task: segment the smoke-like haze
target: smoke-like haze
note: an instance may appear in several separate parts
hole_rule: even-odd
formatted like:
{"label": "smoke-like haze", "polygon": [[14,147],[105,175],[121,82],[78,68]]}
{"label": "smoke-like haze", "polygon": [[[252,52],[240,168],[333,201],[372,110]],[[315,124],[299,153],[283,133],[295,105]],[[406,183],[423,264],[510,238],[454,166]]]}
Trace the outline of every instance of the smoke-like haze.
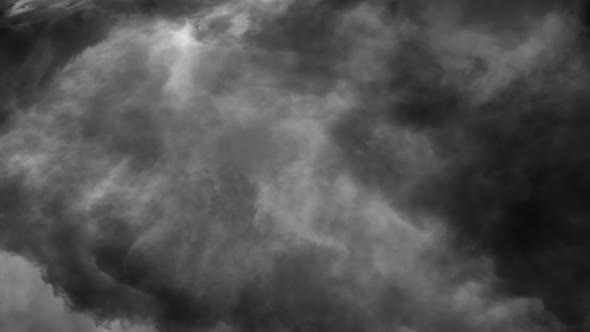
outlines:
{"label": "smoke-like haze", "polygon": [[585,109],[590,99],[585,20],[581,3],[549,1],[466,1],[188,0],[160,1],[4,0],[0,28],[0,131],[0,329],[8,331],[115,331],[308,332],[585,331],[590,304],[589,211],[590,179],[587,172],[590,114]]}

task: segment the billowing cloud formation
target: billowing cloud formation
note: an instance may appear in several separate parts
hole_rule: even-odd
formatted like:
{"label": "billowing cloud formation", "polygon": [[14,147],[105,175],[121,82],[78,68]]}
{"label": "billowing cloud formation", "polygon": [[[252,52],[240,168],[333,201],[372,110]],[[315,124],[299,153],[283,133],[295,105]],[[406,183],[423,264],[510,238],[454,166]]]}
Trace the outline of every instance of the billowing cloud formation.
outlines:
{"label": "billowing cloud formation", "polygon": [[[4,88],[6,115],[0,147],[0,247],[38,265],[45,281],[75,310],[102,322],[147,324],[159,330],[238,331],[558,331],[583,327],[583,308],[575,307],[568,279],[546,275],[532,282],[533,274],[563,265],[564,254],[578,257],[585,247],[562,247],[552,233],[539,238],[546,247],[529,244],[539,232],[569,232],[584,220],[582,163],[569,145],[583,143],[583,114],[578,103],[585,97],[585,62],[579,49],[580,29],[568,13],[549,5],[509,31],[492,26],[488,17],[470,23],[460,19],[461,10],[473,10],[461,2],[407,4],[403,2],[250,0],[246,1],[109,3],[103,7],[89,2],[47,7],[42,1],[10,6],[8,21],[24,20],[6,31],[13,37],[42,23],[53,28],[41,41],[29,42],[43,52],[36,56],[26,47],[5,64],[17,63],[4,77],[31,78],[35,84]],[[74,16],[96,41],[74,34],[66,48],[56,42]],[[568,190],[573,181],[582,181],[580,190]],[[584,264],[572,262],[571,273]]]}
{"label": "billowing cloud formation", "polygon": [[3,253],[0,257],[0,263],[2,267],[0,274],[0,298],[2,302],[0,309],[0,329],[17,332],[36,331],[77,332],[81,331],[96,332],[152,332],[153,328],[140,326],[127,326],[119,321],[110,323],[105,326],[97,326],[94,320],[79,314],[69,312],[61,299],[57,298],[52,291],[50,286],[43,282],[40,272],[33,265],[21,258]]}

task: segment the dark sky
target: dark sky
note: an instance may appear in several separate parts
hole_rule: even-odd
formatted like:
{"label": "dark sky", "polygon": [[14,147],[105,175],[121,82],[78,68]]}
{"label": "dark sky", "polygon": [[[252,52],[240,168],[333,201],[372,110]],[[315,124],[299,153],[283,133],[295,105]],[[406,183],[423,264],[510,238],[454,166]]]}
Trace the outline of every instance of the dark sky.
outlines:
{"label": "dark sky", "polygon": [[270,0],[1,1],[0,44],[0,331],[154,332],[159,331],[311,332],[582,331],[590,330],[590,204],[590,134],[587,5],[576,1],[496,1]]}

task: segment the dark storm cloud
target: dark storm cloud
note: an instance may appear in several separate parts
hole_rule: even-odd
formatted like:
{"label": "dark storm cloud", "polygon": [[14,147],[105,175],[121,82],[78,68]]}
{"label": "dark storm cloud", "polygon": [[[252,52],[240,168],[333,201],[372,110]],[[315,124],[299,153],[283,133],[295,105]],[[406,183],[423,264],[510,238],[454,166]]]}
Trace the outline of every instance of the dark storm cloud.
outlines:
{"label": "dark storm cloud", "polygon": [[[445,32],[434,31],[436,38],[429,47],[417,42],[418,47],[403,50],[401,60],[409,69],[402,82],[393,81],[406,98],[372,106],[364,106],[363,113],[351,115],[333,129],[349,155],[353,169],[365,182],[389,192],[392,197],[406,201],[418,211],[444,216],[450,226],[457,230],[457,243],[466,250],[491,254],[507,289],[515,294],[538,297],[574,331],[587,329],[588,293],[586,283],[588,267],[584,262],[587,255],[587,180],[584,146],[587,139],[588,111],[587,59],[582,55],[586,36],[578,33],[580,26],[565,8],[559,18],[551,11],[519,11],[517,6],[507,5],[496,10],[511,14],[498,16],[492,11],[482,11],[474,16],[471,12],[483,8],[473,3],[473,8],[460,6],[461,14],[472,21],[458,24],[444,16],[436,18],[437,12],[427,11],[428,22]],[[428,138],[441,161],[437,169],[419,168],[420,172],[427,170],[429,175],[413,175],[417,171],[404,155],[399,156],[376,127],[385,126],[395,130],[401,122]],[[412,187],[412,195],[398,189],[409,179],[418,179],[420,184]],[[505,32],[506,20],[511,20],[520,29]],[[418,153],[428,156],[429,150],[420,149]],[[390,80],[383,89],[388,92],[391,85]]]}
{"label": "dark storm cloud", "polygon": [[585,283],[586,188],[585,171],[587,66],[582,50],[585,36],[570,6],[553,2],[499,2],[494,6],[480,2],[293,1],[251,0],[243,1],[158,1],[60,2],[58,7],[37,0],[19,8],[8,2],[4,22],[3,81],[19,78],[3,90],[8,117],[0,143],[0,247],[38,264],[44,278],[74,311],[86,313],[100,322],[121,320],[151,324],[160,330],[251,331],[553,331],[583,329],[588,299]]}

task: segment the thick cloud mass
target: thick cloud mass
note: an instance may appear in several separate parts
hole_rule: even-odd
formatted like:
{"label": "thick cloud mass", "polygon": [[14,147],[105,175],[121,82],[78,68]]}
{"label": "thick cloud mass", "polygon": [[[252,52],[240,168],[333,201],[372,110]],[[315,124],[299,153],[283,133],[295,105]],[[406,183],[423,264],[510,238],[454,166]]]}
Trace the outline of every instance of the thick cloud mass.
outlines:
{"label": "thick cloud mass", "polygon": [[586,172],[590,93],[584,3],[548,1],[466,1],[186,0],[164,1],[19,1],[3,1],[0,28],[1,104],[0,181],[0,327],[13,331],[38,331],[43,324],[56,331],[118,331],[341,331],[434,331],[585,331],[590,300],[588,252],[590,179]]}

